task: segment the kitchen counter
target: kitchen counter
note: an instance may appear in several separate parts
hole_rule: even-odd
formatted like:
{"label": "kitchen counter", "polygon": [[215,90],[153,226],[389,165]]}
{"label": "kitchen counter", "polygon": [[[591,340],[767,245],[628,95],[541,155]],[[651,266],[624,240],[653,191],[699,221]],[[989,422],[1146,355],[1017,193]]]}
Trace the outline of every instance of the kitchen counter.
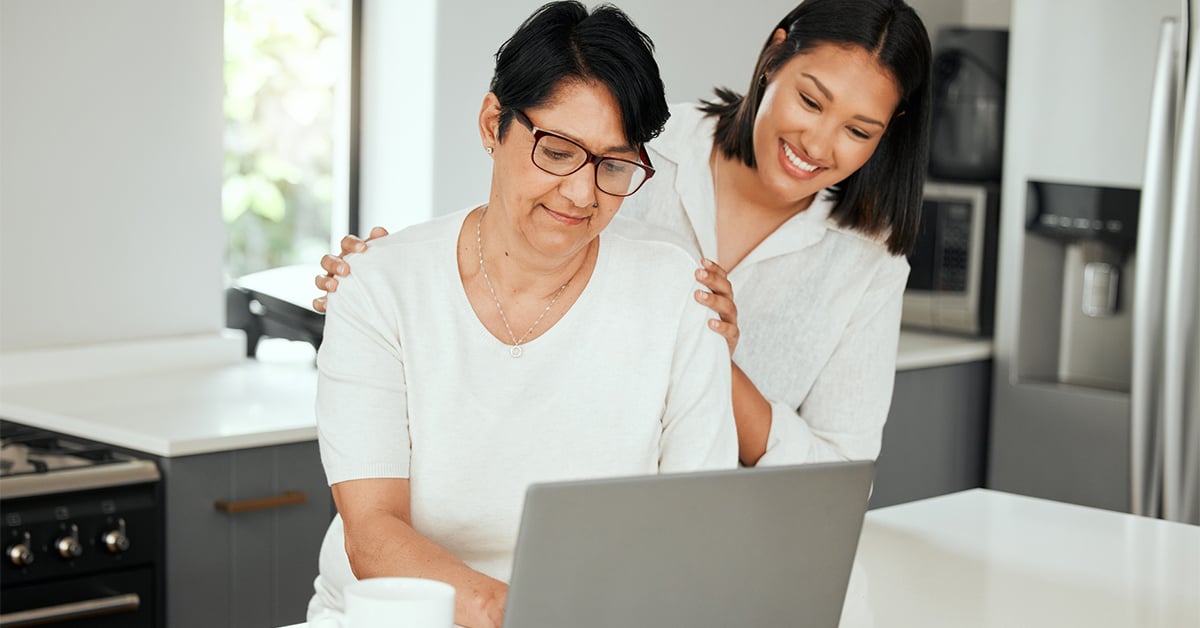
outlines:
{"label": "kitchen counter", "polygon": [[[0,416],[23,423],[165,457],[183,456],[315,440],[314,406],[316,378],[311,348],[300,343],[264,340],[257,361],[244,358],[244,337],[230,333],[220,337],[169,339],[119,345],[0,355]],[[990,359],[991,340],[906,331],[902,331],[896,370],[901,371]],[[272,353],[269,347],[273,341],[283,348]]]}
{"label": "kitchen counter", "polygon": [[900,334],[896,370],[902,371],[952,365],[991,359],[993,352],[993,342],[991,338],[976,338],[902,329]]}
{"label": "kitchen counter", "polygon": [[[174,457],[316,440],[314,409],[316,378],[311,347],[287,343],[291,347],[259,361],[244,358],[244,338],[229,338],[145,343],[141,346],[103,347],[57,353],[56,361],[42,355],[6,356],[0,367],[5,377],[0,392],[0,416],[22,423],[161,456]],[[174,349],[174,359],[169,365],[160,362],[167,348]],[[59,378],[49,377],[42,366],[54,365]],[[114,365],[114,352],[121,354],[119,365]]]}
{"label": "kitchen counter", "polygon": [[1063,626],[1165,628],[1200,626],[1200,527],[979,489],[868,511],[864,524],[855,565],[866,577],[866,594],[860,598],[848,597],[841,627],[908,628],[916,625],[926,628],[996,627],[1059,628]]}

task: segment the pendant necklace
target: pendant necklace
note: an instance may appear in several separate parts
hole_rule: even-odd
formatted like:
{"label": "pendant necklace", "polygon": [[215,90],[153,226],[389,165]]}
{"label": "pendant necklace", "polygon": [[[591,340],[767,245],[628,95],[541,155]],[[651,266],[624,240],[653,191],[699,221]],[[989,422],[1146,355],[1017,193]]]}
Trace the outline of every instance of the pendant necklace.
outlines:
{"label": "pendant necklace", "polygon": [[487,287],[494,301],[501,318],[513,344],[510,348],[510,357],[519,358],[523,353],[522,344],[529,336],[544,317],[550,310],[568,286],[570,279],[558,289],[546,307],[533,323],[518,340],[511,328],[499,299],[487,273],[482,254],[481,231],[482,220],[487,208],[486,204],[480,212],[479,219],[477,223],[477,250],[479,258],[479,266]]}

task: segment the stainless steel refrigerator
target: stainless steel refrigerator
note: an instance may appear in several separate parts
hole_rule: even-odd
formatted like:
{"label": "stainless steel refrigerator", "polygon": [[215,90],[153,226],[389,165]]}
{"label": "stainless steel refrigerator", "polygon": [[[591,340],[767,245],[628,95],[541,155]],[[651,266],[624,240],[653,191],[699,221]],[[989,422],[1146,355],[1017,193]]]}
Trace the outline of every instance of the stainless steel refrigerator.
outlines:
{"label": "stainless steel refrigerator", "polygon": [[1012,10],[995,341],[997,349],[987,485],[995,489],[1200,524],[1200,200],[1200,44],[1197,37],[1200,0],[1014,0]]}

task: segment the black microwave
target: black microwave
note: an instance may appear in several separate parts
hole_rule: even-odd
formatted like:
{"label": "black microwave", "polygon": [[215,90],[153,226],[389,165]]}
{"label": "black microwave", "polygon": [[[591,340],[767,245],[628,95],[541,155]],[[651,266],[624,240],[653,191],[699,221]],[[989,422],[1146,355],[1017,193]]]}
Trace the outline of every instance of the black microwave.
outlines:
{"label": "black microwave", "polygon": [[925,183],[919,231],[913,252],[909,256],[910,272],[903,302],[902,323],[903,327],[975,336],[990,336],[993,328],[999,207],[999,185],[995,183],[960,183],[929,181]]}

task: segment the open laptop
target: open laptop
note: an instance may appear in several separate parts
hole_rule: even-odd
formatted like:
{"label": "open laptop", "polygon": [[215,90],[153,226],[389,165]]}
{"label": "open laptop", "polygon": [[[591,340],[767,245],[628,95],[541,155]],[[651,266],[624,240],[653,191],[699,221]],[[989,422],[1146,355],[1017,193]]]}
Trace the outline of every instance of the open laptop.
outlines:
{"label": "open laptop", "polygon": [[798,626],[837,627],[873,478],[874,464],[868,461],[746,469],[532,485],[526,495],[507,603],[504,628],[554,628],[671,627],[708,628]]}

